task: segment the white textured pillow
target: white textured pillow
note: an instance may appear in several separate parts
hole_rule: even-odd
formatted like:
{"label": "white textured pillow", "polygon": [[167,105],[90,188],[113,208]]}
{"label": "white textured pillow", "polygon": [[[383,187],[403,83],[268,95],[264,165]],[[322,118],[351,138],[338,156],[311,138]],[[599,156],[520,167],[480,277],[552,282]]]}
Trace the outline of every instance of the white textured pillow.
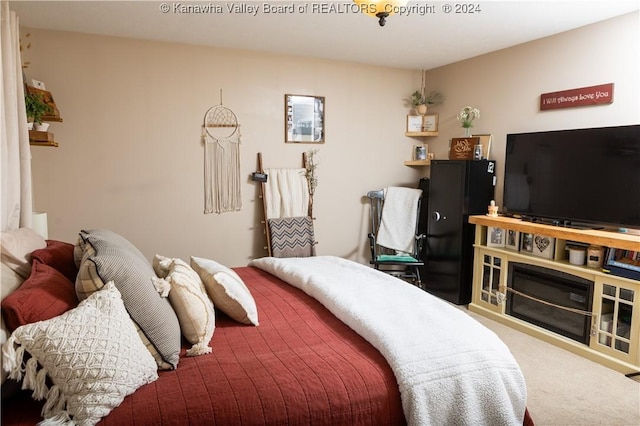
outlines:
{"label": "white textured pillow", "polygon": [[2,262],[21,276],[26,279],[31,274],[31,254],[34,250],[45,248],[47,245],[45,239],[30,228],[21,228],[2,232],[0,236],[1,245],[0,250],[0,258]]}
{"label": "white textured pillow", "polygon": [[204,285],[198,274],[183,260],[175,258],[168,258],[157,255],[154,258],[154,266],[159,266],[161,270],[166,271],[166,278],[154,278],[156,288],[166,287],[161,282],[166,281],[170,286],[168,298],[178,318],[183,336],[193,345],[186,353],[188,357],[210,353],[212,349],[209,345],[215,329],[215,313],[213,304],[206,292]]}
{"label": "white textured pillow", "polygon": [[[121,403],[123,399],[142,385],[153,382],[158,378],[156,362],[143,344],[124,306],[119,292],[112,282],[108,282],[102,290],[94,293],[75,308],[55,318],[22,326],[16,329],[3,348],[3,367],[14,380],[23,380],[23,388],[33,390],[34,399],[46,399],[42,414],[44,418],[61,422],[70,418],[76,423],[93,425]],[[53,386],[49,389],[46,383],[46,376],[50,377]],[[32,356],[25,362],[23,357],[25,350]]]}
{"label": "white textured pillow", "polygon": [[207,292],[216,307],[233,319],[244,324],[248,324],[259,325],[258,318],[257,307],[254,299],[249,290],[236,272],[231,269],[212,260],[195,257],[191,256],[191,265],[201,278],[205,286]]}

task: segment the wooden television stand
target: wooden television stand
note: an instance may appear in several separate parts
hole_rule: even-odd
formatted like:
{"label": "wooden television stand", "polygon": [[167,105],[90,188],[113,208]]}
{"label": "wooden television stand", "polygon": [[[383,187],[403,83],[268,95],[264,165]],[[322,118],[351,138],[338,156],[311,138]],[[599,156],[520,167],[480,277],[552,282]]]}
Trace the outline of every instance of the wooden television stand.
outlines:
{"label": "wooden television stand", "polygon": [[[640,374],[640,281],[606,273],[605,269],[569,264],[566,246],[573,243],[640,252],[640,235],[603,230],[568,228],[499,216],[478,215],[469,217],[469,222],[476,226],[474,249],[474,264],[472,288],[472,299],[469,310],[498,321],[528,334],[609,367],[629,376]],[[593,282],[591,309],[578,314],[586,317],[588,333],[584,336],[585,342],[581,342],[509,314],[507,306],[511,297],[527,297],[534,300],[533,304],[546,302],[517,293],[511,286],[510,273],[512,264],[568,274],[580,280]],[[521,240],[524,235],[528,241],[547,241],[540,246],[545,250],[528,252],[530,245],[522,247]],[[505,244],[510,237],[511,245]]]}

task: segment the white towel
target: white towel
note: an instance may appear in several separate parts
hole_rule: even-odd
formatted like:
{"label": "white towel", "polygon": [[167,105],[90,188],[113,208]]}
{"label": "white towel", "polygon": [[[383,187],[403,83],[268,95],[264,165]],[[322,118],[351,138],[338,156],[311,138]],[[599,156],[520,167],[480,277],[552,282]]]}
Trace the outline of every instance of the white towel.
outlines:
{"label": "white towel", "polygon": [[418,203],[423,190],[410,188],[394,187],[388,187],[385,192],[385,198],[382,211],[381,220],[377,236],[377,243],[382,246],[402,252],[409,253],[413,253],[416,230],[417,211]]}
{"label": "white towel", "polygon": [[265,202],[267,207],[266,214],[266,219],[308,216],[308,211],[309,195],[306,177],[304,168],[295,168],[293,169],[266,169],[265,172],[268,176],[268,180],[265,184]]}

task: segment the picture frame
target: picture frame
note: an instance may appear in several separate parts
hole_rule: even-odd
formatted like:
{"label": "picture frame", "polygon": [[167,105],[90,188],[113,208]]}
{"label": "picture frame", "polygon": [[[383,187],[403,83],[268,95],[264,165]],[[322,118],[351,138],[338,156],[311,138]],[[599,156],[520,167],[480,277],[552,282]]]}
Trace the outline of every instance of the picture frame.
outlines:
{"label": "picture frame", "polygon": [[520,246],[520,233],[519,231],[511,230],[506,230],[505,248],[512,250],[518,251]]}
{"label": "picture frame", "polygon": [[412,160],[417,161],[423,161],[427,160],[428,152],[428,145],[426,144],[419,144],[413,146],[413,151]]}
{"label": "picture frame", "polygon": [[325,143],[325,97],[319,96],[284,94],[284,117],[285,143]]}
{"label": "picture frame", "polygon": [[452,138],[450,147],[449,156],[449,160],[474,160],[474,147],[479,143],[480,139],[479,137],[462,137],[460,138]]}
{"label": "picture frame", "polygon": [[481,138],[480,139],[479,144],[481,144],[483,148],[483,152],[482,157],[484,159],[489,159],[490,152],[492,140],[492,135],[490,134],[475,134],[472,136]]}
{"label": "picture frame", "polygon": [[439,124],[439,115],[437,114],[427,114],[423,116],[422,129],[423,132],[438,132]]}
{"label": "picture frame", "polygon": [[555,238],[537,234],[533,236],[532,254],[536,256],[548,259],[552,259],[554,254],[555,242]]}
{"label": "picture frame", "polygon": [[533,250],[533,239],[534,237],[532,233],[521,233],[520,250],[520,252],[525,253],[531,254]]}
{"label": "picture frame", "polygon": [[422,131],[423,121],[423,117],[419,115],[407,115],[407,123],[406,132],[411,133],[421,132]]}
{"label": "picture frame", "polygon": [[487,247],[505,247],[505,238],[506,234],[505,229],[496,227],[488,227],[487,234]]}

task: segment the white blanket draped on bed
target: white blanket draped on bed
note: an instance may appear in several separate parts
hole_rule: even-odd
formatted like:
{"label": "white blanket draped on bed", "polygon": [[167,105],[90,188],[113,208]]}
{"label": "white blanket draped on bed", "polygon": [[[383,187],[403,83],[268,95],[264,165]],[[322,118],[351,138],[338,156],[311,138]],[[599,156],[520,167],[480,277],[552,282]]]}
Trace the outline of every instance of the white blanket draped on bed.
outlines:
{"label": "white blanket draped on bed", "polygon": [[522,372],[507,347],[494,333],[457,308],[407,283],[363,265],[330,255],[308,258],[265,258],[254,260],[250,264],[273,274],[318,300],[335,315],[378,349],[390,365],[398,381],[405,416],[409,425],[522,425],[526,403],[526,388]]}

